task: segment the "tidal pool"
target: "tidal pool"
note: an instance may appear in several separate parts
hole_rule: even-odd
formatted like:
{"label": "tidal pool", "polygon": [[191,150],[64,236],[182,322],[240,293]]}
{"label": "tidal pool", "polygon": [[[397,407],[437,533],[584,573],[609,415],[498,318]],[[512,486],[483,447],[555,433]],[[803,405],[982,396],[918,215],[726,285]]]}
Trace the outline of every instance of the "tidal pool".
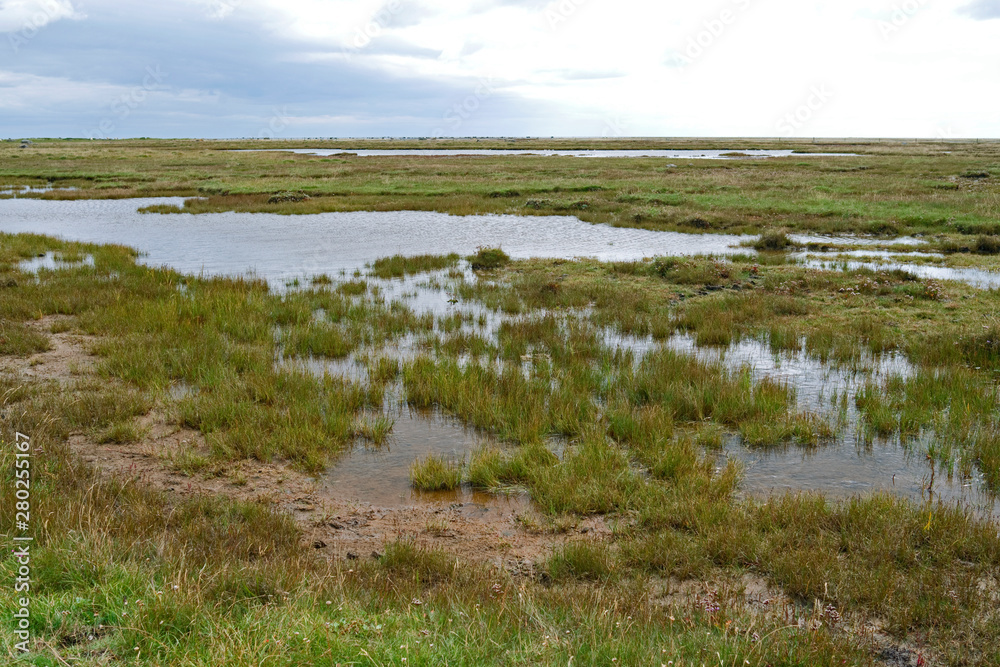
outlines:
{"label": "tidal pool", "polygon": [[[594,258],[605,261],[626,261],[661,255],[675,256],[753,254],[755,250],[740,245],[754,237],[716,234],[684,234],[587,223],[571,216],[532,216],[498,215],[456,216],[441,213],[413,211],[325,213],[289,216],[263,213],[139,214],[140,207],[161,204],[181,206],[182,198],[56,201],[20,198],[0,200],[0,232],[45,234],[77,241],[131,245],[145,254],[141,261],[154,266],[165,265],[185,273],[212,275],[255,275],[276,286],[323,273],[333,275],[358,270],[378,258],[399,254],[471,254],[480,246],[500,246],[513,258]],[[901,268],[923,277],[955,280],[990,289],[1000,284],[1000,273],[971,269],[956,269],[900,263],[879,266],[863,262],[830,262],[805,260],[809,266],[838,270],[844,267]],[[886,242],[870,238],[793,235],[797,243],[841,244],[874,244]],[[923,240],[908,238],[892,242],[918,244]]]}
{"label": "tidal pool", "polygon": [[514,258],[558,258],[591,257],[607,261],[633,260],[658,255],[732,254],[748,252],[738,245],[749,237],[671,233],[588,224],[570,216],[537,217],[506,215],[456,216],[432,212],[355,212],[289,216],[263,213],[139,214],[137,208],[157,204],[182,205],[182,198],[149,198],[145,199],[56,201],[21,199],[0,201],[0,231],[12,233],[27,232],[51,235],[70,240],[131,245],[146,254],[141,260],[153,266],[166,265],[185,273],[213,275],[254,274],[276,285],[324,273],[333,276],[363,268],[366,263],[395,254],[472,254],[481,246],[499,246]]}

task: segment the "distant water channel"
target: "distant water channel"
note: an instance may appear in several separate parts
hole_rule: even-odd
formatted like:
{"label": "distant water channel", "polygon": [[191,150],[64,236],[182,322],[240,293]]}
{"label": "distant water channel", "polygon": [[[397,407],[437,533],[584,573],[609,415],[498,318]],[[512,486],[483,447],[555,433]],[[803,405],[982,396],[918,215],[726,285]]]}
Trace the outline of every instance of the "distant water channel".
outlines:
{"label": "distant water channel", "polygon": [[350,155],[363,157],[412,156],[435,157],[481,156],[532,156],[549,157],[554,156],[588,158],[645,158],[735,160],[746,159],[763,159],[781,157],[852,157],[858,155],[853,153],[804,153],[791,150],[584,150],[530,150],[508,149],[388,149],[384,150],[370,149],[362,150],[333,148],[331,149],[281,149],[243,150],[238,152],[288,152],[326,157],[338,155]]}

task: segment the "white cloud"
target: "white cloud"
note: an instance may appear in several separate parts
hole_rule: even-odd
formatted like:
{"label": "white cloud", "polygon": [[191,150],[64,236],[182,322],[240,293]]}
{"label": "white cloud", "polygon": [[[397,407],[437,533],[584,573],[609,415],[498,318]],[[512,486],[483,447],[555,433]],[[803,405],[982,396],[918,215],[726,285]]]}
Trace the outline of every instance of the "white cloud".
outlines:
{"label": "white cloud", "polygon": [[75,10],[70,0],[7,0],[0,4],[0,32],[11,33],[24,33],[32,35],[44,26],[61,19],[74,18],[83,18]]}

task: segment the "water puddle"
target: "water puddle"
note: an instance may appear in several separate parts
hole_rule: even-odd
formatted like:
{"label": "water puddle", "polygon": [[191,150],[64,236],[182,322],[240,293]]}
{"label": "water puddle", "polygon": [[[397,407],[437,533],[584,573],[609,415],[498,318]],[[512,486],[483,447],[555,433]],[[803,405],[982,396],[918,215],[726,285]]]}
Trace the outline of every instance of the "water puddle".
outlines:
{"label": "water puddle", "polygon": [[884,238],[852,235],[840,235],[836,236],[803,234],[790,234],[789,237],[795,244],[803,245],[829,246],[831,250],[836,251],[838,247],[846,245],[859,245],[864,246],[887,245],[918,246],[927,244],[926,239],[911,236],[888,239]]}
{"label": "water puddle", "polygon": [[[333,275],[360,270],[376,259],[397,254],[471,254],[482,246],[501,246],[512,258],[594,258],[604,261],[632,261],[660,255],[677,256],[751,254],[755,251],[739,245],[753,237],[745,236],[664,232],[590,224],[571,216],[527,217],[508,215],[454,216],[439,213],[410,211],[331,213],[296,216],[254,213],[147,215],[137,213],[140,207],[157,204],[182,204],[180,197],[123,200],[48,201],[35,199],[8,199],[0,201],[0,232],[46,234],[83,242],[127,244],[145,253],[142,261],[152,266],[166,265],[183,273],[213,275],[255,275],[277,286],[322,274]],[[830,261],[803,259],[807,267],[831,270],[866,268],[907,270],[921,277],[964,282],[980,288],[1000,287],[1000,272],[893,263],[880,265],[861,261]],[[852,237],[801,237],[801,242],[874,244],[886,241]]]}
{"label": "water puddle", "polygon": [[501,507],[511,511],[522,511],[531,505],[525,494],[499,495],[476,491],[465,485],[455,491],[423,492],[414,490],[410,485],[409,470],[412,463],[429,455],[441,456],[454,463],[466,462],[477,448],[485,444],[497,444],[492,439],[454,419],[435,412],[421,412],[404,405],[398,405],[386,412],[395,422],[388,444],[380,448],[358,444],[338,461],[332,469],[319,478],[320,490],[330,497],[346,501],[361,501],[380,507],[402,507],[427,502],[476,505],[482,507]]}
{"label": "water puddle", "polygon": [[769,346],[752,339],[744,339],[730,347],[699,347],[689,334],[676,334],[663,342],[664,346],[679,352],[692,355],[704,361],[720,364],[733,371],[749,366],[757,378],[767,378],[789,386],[795,390],[797,406],[800,410],[822,413],[829,412],[831,397],[848,393],[849,410],[853,409],[853,395],[869,381],[877,381],[893,375],[908,379],[913,373],[913,368],[903,356],[893,354],[876,357],[867,356],[848,366],[837,366],[826,364],[803,351],[773,353]]}
{"label": "water puddle", "polygon": [[94,266],[94,256],[88,255],[78,259],[67,260],[62,257],[60,253],[52,252],[48,252],[39,256],[19,263],[19,268],[22,272],[29,273],[37,273],[41,270],[53,270],[73,268],[84,266]]}
{"label": "water puddle", "polygon": [[56,187],[49,183],[48,185],[39,187],[31,186],[0,185],[0,197],[11,197],[16,199],[20,195],[41,193],[45,193],[55,191],[74,191],[79,188],[73,187]]}
{"label": "water puddle", "polygon": [[767,449],[745,447],[738,437],[729,438],[723,454],[744,464],[745,474],[742,488],[748,495],[761,496],[789,491],[820,491],[836,499],[884,490],[920,502],[932,498],[950,504],[959,504],[984,517],[1000,517],[1000,500],[982,491],[984,487],[978,473],[970,479],[943,475],[926,456],[927,448],[934,442],[932,433],[903,445],[897,439],[867,442],[860,425],[861,416],[855,405],[856,394],[870,381],[879,382],[889,376],[910,377],[915,369],[900,355],[869,356],[847,367],[826,365],[804,352],[775,354],[767,346],[756,340],[744,340],[728,348],[697,347],[690,335],[676,335],[663,343],[667,347],[734,370],[750,367],[756,379],[769,378],[795,389],[798,410],[814,412],[840,422],[835,440],[814,448],[786,447]]}
{"label": "water puddle", "polygon": [[880,491],[888,492],[919,502],[932,500],[961,506],[984,518],[1000,518],[1000,500],[982,491],[982,481],[977,475],[964,480],[956,476],[950,478],[932,470],[932,464],[918,448],[908,449],[895,442],[876,442],[868,446],[856,443],[849,432],[833,443],[811,449],[793,448],[774,450],[748,450],[735,439],[726,446],[725,455],[744,463],[745,469],[742,489],[744,494],[755,497],[807,490],[822,492],[833,500]]}
{"label": "water puddle", "polygon": [[235,152],[286,152],[324,157],[337,156],[379,157],[398,156],[450,157],[471,156],[527,156],[548,157],[555,156],[589,158],[645,158],[725,160],[758,159],[789,157],[857,157],[852,153],[803,153],[792,150],[658,150],[541,150],[493,149],[401,149],[367,150],[333,148],[331,149],[281,149],[241,150]]}
{"label": "water puddle", "polygon": [[[864,258],[874,258],[886,260],[891,260],[895,258],[906,258],[936,260],[944,259],[944,255],[940,253],[922,252],[918,251],[902,252],[897,252],[885,250],[837,250],[833,250],[839,257]],[[797,259],[818,259],[821,261],[830,261],[830,260],[816,256],[810,253],[792,255]]]}
{"label": "water puddle", "polygon": [[890,261],[886,262],[868,262],[857,260],[835,260],[801,259],[801,265],[811,268],[832,271],[838,271],[866,269],[874,271],[885,271],[902,270],[924,279],[947,280],[964,283],[977,288],[991,290],[1000,287],[1000,273],[986,270],[969,268],[952,268],[921,264],[914,264]]}

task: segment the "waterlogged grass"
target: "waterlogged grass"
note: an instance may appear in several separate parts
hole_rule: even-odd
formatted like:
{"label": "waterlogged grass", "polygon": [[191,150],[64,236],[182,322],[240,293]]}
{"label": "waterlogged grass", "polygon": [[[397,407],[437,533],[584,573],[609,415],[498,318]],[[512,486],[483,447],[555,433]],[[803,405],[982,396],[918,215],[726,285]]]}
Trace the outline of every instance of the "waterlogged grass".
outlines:
{"label": "waterlogged grass", "polygon": [[765,230],[751,246],[760,251],[781,251],[786,249],[793,245],[784,230],[772,230]]}
{"label": "waterlogged grass", "polygon": [[370,275],[381,279],[400,278],[410,275],[447,269],[456,266],[459,260],[459,256],[455,254],[447,255],[427,255],[409,256],[397,255],[376,260],[371,266]]}
{"label": "waterlogged grass", "polygon": [[420,491],[451,491],[456,489],[461,485],[462,477],[462,464],[450,461],[441,456],[430,455],[412,463],[409,474],[412,487]]}
{"label": "waterlogged grass", "polygon": [[[953,508],[878,495],[834,503],[812,493],[755,501],[738,498],[741,469],[716,457],[724,438],[738,435],[751,446],[821,446],[837,427],[826,415],[800,412],[790,387],[657,346],[655,341],[683,331],[721,344],[747,338],[859,368],[874,355],[890,351],[909,356],[917,371],[907,378],[890,377],[859,392],[857,406],[872,437],[929,438],[932,458],[963,473],[977,468],[994,488],[1000,469],[995,393],[991,380],[993,294],[886,272],[825,272],[753,257],[669,259],[613,264],[553,261],[513,262],[470,280],[457,271],[441,283],[459,302],[502,318],[493,330],[474,312],[435,319],[384,300],[374,283],[321,281],[277,295],[255,280],[194,278],[137,265],[129,250],[7,235],[0,244],[12,280],[0,307],[5,327],[63,314],[74,332],[92,336],[98,372],[63,384],[31,384],[5,375],[0,390],[10,428],[30,435],[46,454],[37,458],[36,532],[38,597],[33,630],[65,658],[146,664],[347,663],[589,664],[708,664],[871,664],[873,651],[861,634],[844,632],[839,618],[875,619],[897,640],[906,639],[944,664],[996,664],[1000,633],[996,615],[1000,544],[995,526]],[[193,475],[245,460],[284,460],[308,472],[320,472],[359,437],[384,445],[392,434],[382,399],[396,384],[409,404],[444,410],[506,442],[479,448],[461,465],[432,457],[414,462],[410,478],[417,489],[526,490],[547,520],[603,515],[614,531],[604,542],[575,537],[546,557],[543,581],[521,578],[404,541],[389,542],[378,560],[327,563],[315,559],[292,520],[266,507],[214,498],[161,498],[136,480],[104,479],[71,456],[64,442],[76,432],[110,443],[142,442],[141,417],[159,406],[177,423],[203,432],[208,450],[179,449],[168,464]],[[795,624],[786,613],[752,611],[734,594],[705,583],[704,596],[658,599],[663,581],[740,581],[749,574],[795,597],[815,622]],[[26,254],[50,251],[90,254],[94,265],[70,266],[26,281],[13,264]],[[307,371],[299,358],[341,355],[360,361],[364,383]],[[393,357],[390,344],[405,336],[423,337],[422,353],[406,361]],[[608,345],[608,330],[652,344],[643,354]],[[191,389],[176,400],[166,390],[179,383]],[[12,449],[3,447],[2,470],[11,470]],[[0,565],[9,575],[15,562],[7,556]]]}
{"label": "waterlogged grass", "polygon": [[509,263],[510,258],[501,248],[492,248],[480,247],[475,254],[467,258],[472,269],[477,270],[490,270],[499,268]]}

